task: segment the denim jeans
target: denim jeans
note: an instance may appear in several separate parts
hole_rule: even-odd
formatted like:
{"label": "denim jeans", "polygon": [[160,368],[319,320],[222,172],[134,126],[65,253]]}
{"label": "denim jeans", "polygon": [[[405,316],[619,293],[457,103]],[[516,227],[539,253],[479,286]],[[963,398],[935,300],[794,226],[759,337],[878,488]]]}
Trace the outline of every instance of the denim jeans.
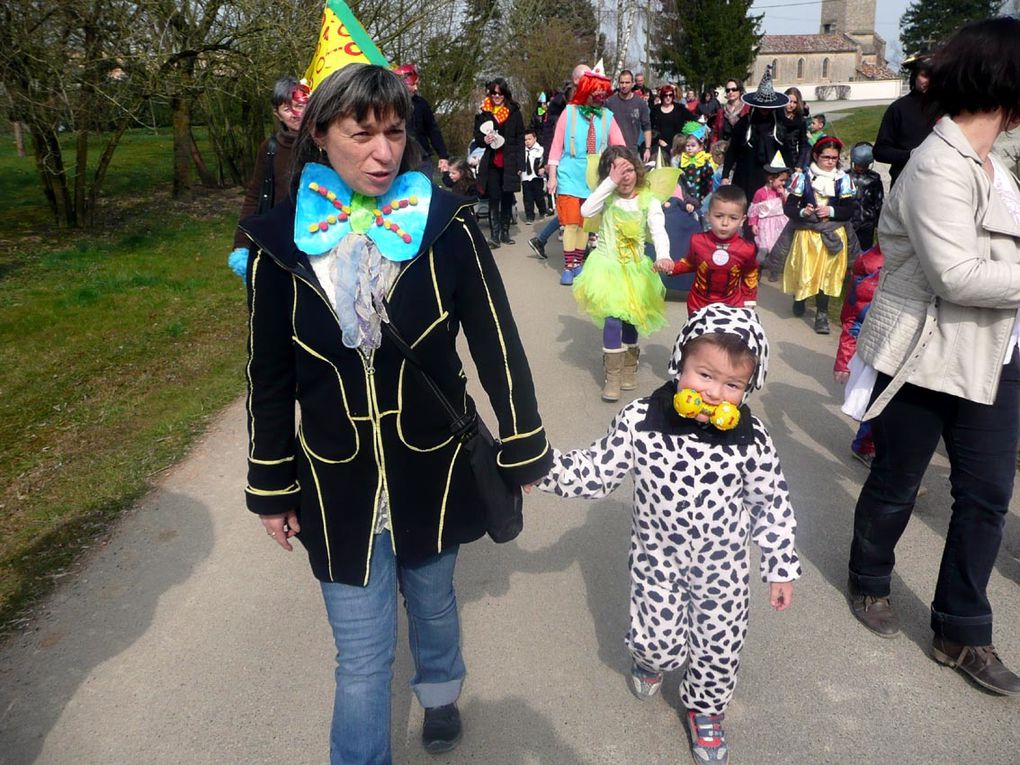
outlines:
{"label": "denim jeans", "polygon": [[390,742],[390,690],[397,635],[397,587],[402,592],[408,619],[410,647],[416,671],[410,684],[421,704],[427,708],[453,703],[459,696],[465,670],[460,648],[460,626],[452,580],[458,548],[454,547],[424,561],[409,564],[395,559],[389,534],[376,534],[368,587],[321,582],[327,614],[337,648],[336,688],[330,742],[330,765],[388,765],[392,760]]}
{"label": "denim jeans", "polygon": [[[1020,354],[1014,351],[1011,362],[1004,367],[995,403],[985,406],[951,395],[907,384],[900,389],[878,417],[871,420],[876,456],[856,505],[849,567],[851,580],[860,593],[887,597],[895,558],[895,547],[908,522],[922,477],[941,437],[950,459],[950,481],[953,505],[931,611],[931,626],[936,634],[959,644],[980,646],[992,643],[992,611],[985,591],[1000,546],[1005,517],[1013,489],[1020,424]],[[879,374],[874,397],[889,383],[889,376]]]}
{"label": "denim jeans", "polygon": [[[541,241],[543,245],[555,234],[559,227],[559,221],[554,215],[546,224],[542,231],[538,234],[537,238]],[[556,213],[554,209],[552,213]]]}

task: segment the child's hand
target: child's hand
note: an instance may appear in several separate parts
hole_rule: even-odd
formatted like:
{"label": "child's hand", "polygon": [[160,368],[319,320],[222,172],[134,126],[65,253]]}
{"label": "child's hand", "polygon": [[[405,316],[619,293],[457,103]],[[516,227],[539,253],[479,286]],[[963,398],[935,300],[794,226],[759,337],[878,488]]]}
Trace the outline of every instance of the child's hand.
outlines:
{"label": "child's hand", "polygon": [[831,208],[828,206],[818,206],[815,211],[820,220],[826,220],[830,218]]}
{"label": "child's hand", "polygon": [[537,485],[537,481],[526,484],[524,484],[520,487],[525,494],[529,494],[534,486]]}
{"label": "child's hand", "polygon": [[631,164],[628,160],[621,158],[617,158],[613,163],[609,171],[609,177],[613,182],[614,184],[619,185],[626,171],[632,168]]}
{"label": "child's hand", "polygon": [[772,582],[770,585],[770,604],[776,611],[783,611],[791,606],[793,594],[793,582]]}
{"label": "child's hand", "polygon": [[848,382],[849,378],[849,371],[834,371],[834,378],[836,383],[840,385],[844,385]]}
{"label": "child's hand", "polygon": [[655,261],[654,267],[658,272],[666,274],[671,274],[674,267],[674,262],[670,259],[663,258]]}
{"label": "child's hand", "polygon": [[801,217],[809,217],[814,214],[815,214],[816,210],[815,205],[807,204],[802,208],[801,213]]}
{"label": "child's hand", "polygon": [[685,206],[686,212],[690,213],[694,211],[695,207],[692,203],[687,203]]}
{"label": "child's hand", "polygon": [[756,224],[752,226],[752,232],[756,237],[759,233],[759,226]]}

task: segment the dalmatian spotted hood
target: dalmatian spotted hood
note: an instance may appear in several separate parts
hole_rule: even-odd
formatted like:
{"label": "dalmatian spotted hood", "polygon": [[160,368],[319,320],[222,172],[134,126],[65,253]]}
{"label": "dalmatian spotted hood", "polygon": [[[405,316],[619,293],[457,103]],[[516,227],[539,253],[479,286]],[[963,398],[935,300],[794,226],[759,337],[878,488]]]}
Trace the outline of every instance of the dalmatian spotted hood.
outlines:
{"label": "dalmatian spotted hood", "polygon": [[667,371],[671,378],[677,378],[681,366],[682,348],[691,339],[709,333],[719,333],[734,334],[740,337],[757,358],[757,363],[744,396],[745,404],[751,392],[762,388],[767,374],[769,351],[768,341],[763,327],[753,309],[716,304],[709,304],[691,315],[677,337]]}

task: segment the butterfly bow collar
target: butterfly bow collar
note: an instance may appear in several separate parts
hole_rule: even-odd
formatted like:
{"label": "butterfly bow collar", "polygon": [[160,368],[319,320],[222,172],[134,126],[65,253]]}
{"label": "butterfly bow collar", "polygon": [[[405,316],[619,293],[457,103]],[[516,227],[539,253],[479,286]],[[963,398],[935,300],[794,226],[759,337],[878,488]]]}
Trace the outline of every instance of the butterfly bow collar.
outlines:
{"label": "butterfly bow collar", "polygon": [[398,176],[387,193],[377,198],[367,197],[353,191],[332,168],[318,163],[307,163],[302,173],[296,203],[294,241],[298,248],[310,255],[319,255],[329,251],[349,233],[363,234],[371,238],[386,259],[398,262],[409,260],[418,253],[422,241],[432,195],[432,183],[420,172],[408,172]]}

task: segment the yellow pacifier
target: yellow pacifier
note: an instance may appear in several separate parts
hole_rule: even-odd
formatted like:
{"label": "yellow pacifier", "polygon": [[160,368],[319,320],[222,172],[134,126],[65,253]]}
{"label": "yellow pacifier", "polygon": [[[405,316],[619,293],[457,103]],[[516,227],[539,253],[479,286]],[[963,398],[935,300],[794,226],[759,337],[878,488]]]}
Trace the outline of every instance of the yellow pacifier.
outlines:
{"label": "yellow pacifier", "polygon": [[719,430],[729,430],[734,428],[738,425],[740,418],[739,407],[729,402],[722,402],[717,405],[712,405],[705,402],[696,390],[685,388],[678,391],[673,398],[674,409],[681,417],[694,419],[701,414],[708,414],[710,423]]}

